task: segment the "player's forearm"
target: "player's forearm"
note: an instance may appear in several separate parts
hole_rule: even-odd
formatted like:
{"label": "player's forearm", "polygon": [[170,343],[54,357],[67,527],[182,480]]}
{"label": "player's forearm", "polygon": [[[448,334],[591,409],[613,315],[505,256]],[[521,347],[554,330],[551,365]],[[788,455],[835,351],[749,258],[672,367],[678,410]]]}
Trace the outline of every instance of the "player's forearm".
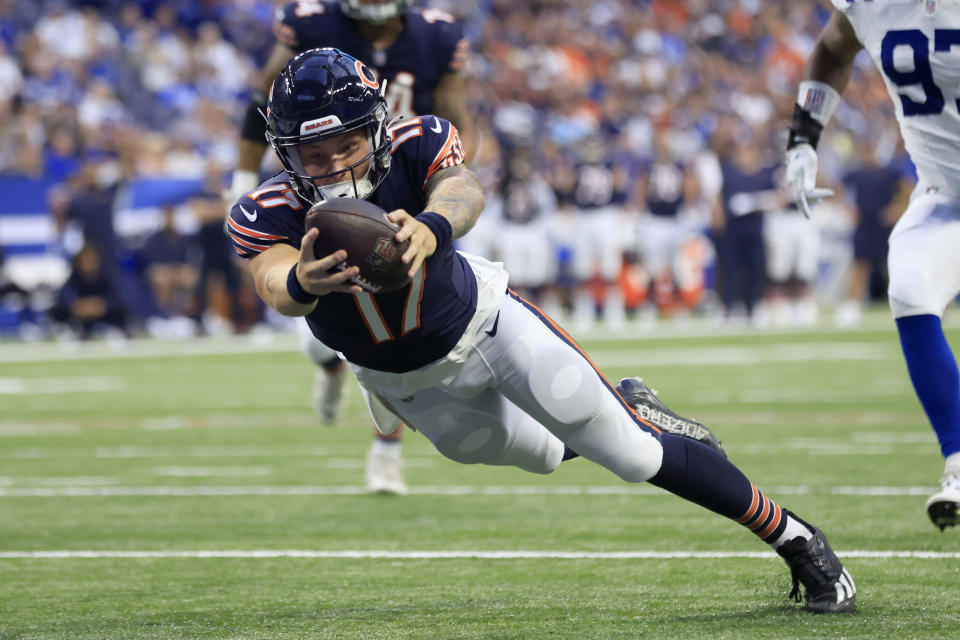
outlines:
{"label": "player's forearm", "polygon": [[283,315],[294,317],[304,316],[310,313],[316,306],[317,300],[304,304],[294,300],[289,290],[288,281],[291,267],[296,265],[283,262],[276,264],[269,268],[262,279],[255,277],[258,294],[265,303]]}
{"label": "player's forearm", "polygon": [[473,227],[485,204],[482,188],[474,174],[463,166],[457,166],[440,170],[435,177],[442,175],[442,179],[431,182],[428,187],[428,195],[425,210],[436,212],[446,218],[451,226],[453,239],[464,235]]}

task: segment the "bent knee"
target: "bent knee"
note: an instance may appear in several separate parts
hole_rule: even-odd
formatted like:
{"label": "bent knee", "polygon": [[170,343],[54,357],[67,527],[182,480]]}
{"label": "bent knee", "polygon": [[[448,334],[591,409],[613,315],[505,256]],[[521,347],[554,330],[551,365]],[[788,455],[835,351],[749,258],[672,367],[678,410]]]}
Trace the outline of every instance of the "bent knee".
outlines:
{"label": "bent knee", "polygon": [[659,471],[662,462],[663,448],[658,438],[653,434],[639,428],[624,411],[618,407],[611,407],[573,433],[566,441],[567,445],[582,456],[603,466],[627,482],[638,483],[647,481]]}

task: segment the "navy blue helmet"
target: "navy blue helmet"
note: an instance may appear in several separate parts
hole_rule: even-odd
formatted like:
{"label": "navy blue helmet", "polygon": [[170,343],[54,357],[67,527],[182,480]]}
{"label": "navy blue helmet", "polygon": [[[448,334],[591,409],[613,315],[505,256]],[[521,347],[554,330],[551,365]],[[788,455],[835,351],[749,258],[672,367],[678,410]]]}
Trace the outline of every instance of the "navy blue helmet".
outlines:
{"label": "navy blue helmet", "polygon": [[[266,138],[279,157],[297,193],[308,202],[315,203],[335,197],[367,198],[389,172],[391,140],[387,130],[387,106],[373,72],[360,61],[335,48],[319,48],[305,51],[291,59],[272,85],[265,115],[267,122]],[[363,130],[369,145],[368,153],[356,163],[335,173],[322,175],[309,175],[299,152],[300,145],[336,137],[357,130]],[[330,178],[336,178],[335,183],[319,186],[316,181],[330,182]]]}

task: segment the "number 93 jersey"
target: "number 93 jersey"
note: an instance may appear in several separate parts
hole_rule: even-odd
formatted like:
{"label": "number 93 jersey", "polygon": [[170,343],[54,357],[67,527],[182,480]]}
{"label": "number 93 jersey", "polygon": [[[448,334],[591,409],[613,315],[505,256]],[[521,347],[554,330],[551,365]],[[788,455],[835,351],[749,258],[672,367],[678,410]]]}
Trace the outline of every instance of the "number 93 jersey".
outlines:
{"label": "number 93 jersey", "polygon": [[859,40],[881,71],[894,104],[907,151],[917,168],[919,180],[918,191],[933,188],[952,196],[960,196],[960,0],[833,0],[834,6],[848,18]]}
{"label": "number 93 jersey", "polygon": [[356,22],[344,15],[337,2],[309,0],[301,0],[288,3],[278,10],[274,25],[274,32],[279,42],[297,52],[319,47],[335,47],[360,60],[376,70],[378,81],[387,80],[384,93],[391,116],[407,116],[434,113],[434,91],[444,74],[461,70],[465,63],[468,49],[461,24],[448,14],[434,9],[407,9],[403,15],[403,31],[386,50],[377,50],[357,31]]}

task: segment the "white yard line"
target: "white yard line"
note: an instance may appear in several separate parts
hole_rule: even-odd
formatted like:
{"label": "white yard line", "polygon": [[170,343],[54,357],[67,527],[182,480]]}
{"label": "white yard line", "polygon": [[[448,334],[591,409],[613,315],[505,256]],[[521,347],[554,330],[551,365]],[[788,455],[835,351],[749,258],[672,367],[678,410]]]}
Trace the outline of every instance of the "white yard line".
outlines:
{"label": "white yard line", "polygon": [[[0,498],[41,497],[154,497],[250,496],[338,496],[367,494],[365,487],[349,485],[337,486],[321,485],[263,485],[258,486],[44,486],[0,487]],[[614,485],[610,486],[565,486],[549,487],[527,486],[431,486],[411,487],[409,494],[427,496],[504,495],[572,495],[576,496],[617,495],[670,495],[660,489],[647,485]],[[843,486],[821,489],[814,489],[804,486],[771,487],[767,492],[773,495],[823,494],[832,495],[872,497],[926,496],[936,489],[932,486]]]}
{"label": "white yard line", "polygon": [[[158,559],[191,558],[267,559],[280,558],[421,560],[426,559],[574,559],[620,560],[629,559],[766,559],[778,557],[772,551],[630,551],[608,552],[572,551],[491,551],[471,550],[437,551],[361,550],[327,551],[313,550],[209,550],[175,551],[50,550],[46,551],[0,551],[0,559]],[[895,559],[929,559],[933,560],[960,559],[960,552],[838,550],[837,555],[846,558]]]}
{"label": "white yard line", "polygon": [[90,376],[85,376],[66,377],[24,378],[0,377],[0,395],[38,395],[99,392],[112,392],[124,390],[127,383],[120,377]]}

